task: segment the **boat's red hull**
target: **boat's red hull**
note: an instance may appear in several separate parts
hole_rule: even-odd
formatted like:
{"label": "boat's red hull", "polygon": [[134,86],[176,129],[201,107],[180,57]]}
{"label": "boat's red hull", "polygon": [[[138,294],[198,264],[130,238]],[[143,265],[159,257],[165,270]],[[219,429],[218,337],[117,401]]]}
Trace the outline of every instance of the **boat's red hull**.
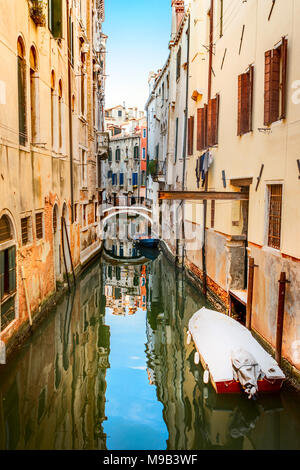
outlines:
{"label": "boat's red hull", "polygon": [[[212,384],[218,394],[238,394],[243,392],[243,389],[239,381],[224,382],[220,382],[214,383],[212,380]],[[281,388],[283,383],[283,379],[273,380],[272,382],[265,379],[258,381],[258,392],[263,393],[272,393],[279,392]]]}

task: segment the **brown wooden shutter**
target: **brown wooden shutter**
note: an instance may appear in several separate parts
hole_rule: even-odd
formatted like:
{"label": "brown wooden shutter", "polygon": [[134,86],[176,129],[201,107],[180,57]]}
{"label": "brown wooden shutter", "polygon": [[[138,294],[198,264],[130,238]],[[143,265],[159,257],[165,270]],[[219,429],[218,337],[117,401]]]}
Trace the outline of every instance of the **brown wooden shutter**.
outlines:
{"label": "brown wooden shutter", "polygon": [[206,149],[208,145],[208,105],[206,104],[204,105],[203,122],[203,149]]}
{"label": "brown wooden shutter", "polygon": [[203,149],[203,130],[202,128],[203,122],[204,108],[201,108],[197,110],[197,150],[199,151]]}
{"label": "brown wooden shutter", "polygon": [[241,129],[243,134],[247,133],[249,129],[249,79],[249,75],[250,74],[246,73],[242,75],[242,116]]}
{"label": "brown wooden shutter", "polygon": [[285,38],[283,38],[282,41],[281,53],[282,57],[282,75],[281,96],[281,114],[280,118],[285,120],[286,116],[286,108],[287,86],[287,54],[288,40]]}
{"label": "brown wooden shutter", "polygon": [[265,53],[265,82],[264,103],[264,125],[268,126],[271,122],[271,75],[272,55],[272,51],[270,50]]}
{"label": "brown wooden shutter", "polygon": [[253,130],[253,102],[254,82],[254,66],[252,65],[249,70],[249,129],[248,127],[249,132],[252,132]]}
{"label": "brown wooden shutter", "polygon": [[193,155],[193,149],[194,131],[194,116],[191,116],[188,120],[188,155]]}
{"label": "brown wooden shutter", "polygon": [[242,133],[241,121],[242,113],[242,75],[239,75],[238,78],[238,111],[237,134],[239,137]]}
{"label": "brown wooden shutter", "polygon": [[213,114],[212,110],[213,104],[211,98],[208,102],[207,115],[207,145],[210,146],[212,145],[212,114]]}
{"label": "brown wooden shutter", "polygon": [[280,80],[280,59],[281,53],[280,48],[273,50],[273,54],[271,68],[271,101],[270,112],[271,122],[276,122],[279,118],[279,102]]}
{"label": "brown wooden shutter", "polygon": [[214,99],[210,99],[208,104],[207,127],[207,145],[209,146],[213,146],[217,144],[218,142],[218,124],[219,102],[219,95]]}

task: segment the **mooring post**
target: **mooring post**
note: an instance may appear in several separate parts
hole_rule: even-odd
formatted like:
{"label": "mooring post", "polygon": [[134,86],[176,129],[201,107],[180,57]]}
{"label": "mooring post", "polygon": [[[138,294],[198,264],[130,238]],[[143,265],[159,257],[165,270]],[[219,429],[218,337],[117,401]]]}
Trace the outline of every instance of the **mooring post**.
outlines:
{"label": "mooring post", "polygon": [[254,258],[250,257],[249,260],[248,284],[247,300],[246,315],[246,326],[250,331],[251,329],[252,313],[253,293],[254,275],[254,271],[255,265]]}
{"label": "mooring post", "polygon": [[280,365],[282,354],[282,344],[283,334],[284,314],[285,300],[286,288],[286,284],[290,281],[287,281],[285,272],[282,272],[280,277],[279,284],[278,308],[277,322],[276,343],[276,347],[275,358],[279,365]]}

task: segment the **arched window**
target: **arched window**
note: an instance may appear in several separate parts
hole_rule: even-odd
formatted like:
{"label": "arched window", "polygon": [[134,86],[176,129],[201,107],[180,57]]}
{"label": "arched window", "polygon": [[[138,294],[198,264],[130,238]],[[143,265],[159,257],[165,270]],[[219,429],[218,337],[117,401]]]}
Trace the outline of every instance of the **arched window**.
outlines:
{"label": "arched window", "polygon": [[34,142],[38,142],[39,138],[39,94],[38,80],[37,53],[33,45],[30,50],[30,94],[31,116],[31,140],[34,144]]}
{"label": "arched window", "polygon": [[52,69],[51,76],[51,145],[53,149],[55,146],[55,112],[56,108],[55,103],[55,73]]}
{"label": "arched window", "polygon": [[26,70],[25,51],[24,42],[20,36],[17,43],[17,49],[18,61],[17,65],[18,77],[18,104],[19,126],[19,145],[25,145],[27,140],[26,112]]}
{"label": "arched window", "polygon": [[3,243],[12,239],[13,238],[10,223],[8,217],[5,215],[1,217],[0,222],[0,243]]}

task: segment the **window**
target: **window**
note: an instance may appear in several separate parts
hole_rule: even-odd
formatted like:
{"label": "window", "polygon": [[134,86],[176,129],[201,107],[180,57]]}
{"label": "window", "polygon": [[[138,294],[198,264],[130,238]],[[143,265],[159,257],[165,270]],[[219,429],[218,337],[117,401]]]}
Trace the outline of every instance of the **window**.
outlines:
{"label": "window", "polygon": [[212,146],[216,145],[218,142],[218,126],[219,104],[219,95],[217,95],[215,99],[210,99],[208,103],[207,118],[207,145],[211,147]]}
{"label": "window", "polygon": [[120,109],[118,112],[118,117],[122,117],[122,112]]}
{"label": "window", "polygon": [[78,220],[78,204],[77,202],[74,206],[74,219],[76,223]]}
{"label": "window", "polygon": [[62,126],[63,118],[63,113],[62,94],[62,82],[63,81],[59,80],[58,91],[59,92],[58,97],[58,119],[59,143],[59,150],[62,150],[63,142],[63,124]]}
{"label": "window", "polygon": [[1,332],[14,320],[15,316],[15,306],[14,295],[16,292],[16,248],[17,247],[13,246],[0,252],[0,291],[1,313]]}
{"label": "window", "polygon": [[142,186],[146,186],[146,172],[143,170],[141,174],[141,184]]}
{"label": "window", "polygon": [[83,204],[82,209],[83,213],[82,211],[82,223],[83,227],[86,227],[87,225],[87,204]]}
{"label": "window", "polygon": [[286,105],[287,71],[287,53],[288,39],[283,38],[280,46],[272,50],[270,50],[265,53],[265,84],[264,107],[264,125],[268,126],[273,123],[281,119],[285,119],[286,115]]}
{"label": "window", "polygon": [[193,155],[193,151],[194,145],[193,146],[194,140],[194,116],[191,116],[188,120],[188,155]]}
{"label": "window", "polygon": [[48,25],[50,30],[54,37],[55,38],[62,38],[62,0],[48,0]]}
{"label": "window", "polygon": [[177,81],[180,77],[181,65],[181,47],[179,47],[177,54],[176,72],[176,79]]}
{"label": "window", "polygon": [[139,160],[139,146],[136,145],[134,148],[134,158],[135,160]]}
{"label": "window", "polygon": [[137,186],[138,184],[138,173],[132,173],[132,184],[133,186]]}
{"label": "window", "polygon": [[124,173],[120,173],[119,180],[120,187],[121,186],[125,185],[124,184]]}
{"label": "window", "polygon": [[281,240],[281,226],[282,204],[282,184],[276,185],[268,185],[269,197],[269,218],[268,241],[268,246],[280,250]]}
{"label": "window", "polygon": [[239,75],[238,80],[238,134],[239,136],[252,131],[252,112],[253,90],[254,66],[250,66],[249,70],[246,73]]}
{"label": "window", "polygon": [[71,66],[74,67],[74,23],[73,23],[71,14],[70,12],[69,21],[69,41],[70,45],[69,58]]}
{"label": "window", "polygon": [[109,149],[108,162],[111,163],[112,161],[112,151],[113,150]]}
{"label": "window", "polygon": [[146,157],[146,150],[144,146],[142,149],[142,157],[145,161]]}
{"label": "window", "polygon": [[50,119],[51,125],[51,145],[53,149],[55,146],[55,108],[56,110],[55,103],[55,74],[53,70],[51,73],[51,111],[50,109],[51,115]]}
{"label": "window", "polygon": [[145,139],[147,134],[146,133],[146,129],[143,129],[143,138]]}
{"label": "window", "polygon": [[175,162],[177,161],[178,145],[178,128],[179,120],[180,119],[176,118],[176,122],[175,135]]}
{"label": "window", "polygon": [[25,145],[27,140],[26,110],[26,71],[25,52],[24,43],[20,37],[17,44],[18,64],[18,106],[19,128],[19,145]]}
{"label": "window", "polygon": [[0,222],[0,243],[3,243],[8,241],[12,239],[10,224],[7,215],[6,217],[5,215],[1,217]]}
{"label": "window", "polygon": [[86,54],[82,52],[81,53],[81,63],[80,84],[80,105],[81,109],[80,110],[83,117],[86,115]]}
{"label": "window", "polygon": [[36,237],[38,240],[43,239],[43,231],[44,233],[43,226],[43,213],[39,212],[41,213],[37,213],[35,217],[36,221]]}
{"label": "window", "polygon": [[158,143],[155,147],[155,158],[157,162],[159,159],[159,145]]}
{"label": "window", "polygon": [[94,205],[94,219],[96,223],[98,220],[98,204],[97,201]]}
{"label": "window", "polygon": [[87,154],[86,150],[82,149],[81,150],[81,180],[82,188],[87,188]]}
{"label": "window", "polygon": [[39,109],[38,110],[39,103],[38,94],[38,90],[37,59],[35,47],[31,47],[30,52],[30,96],[31,118],[31,142],[37,142],[39,135],[38,125]]}
{"label": "window", "polygon": [[97,187],[100,188],[101,188],[101,158],[98,154],[97,161]]}
{"label": "window", "polygon": [[162,101],[162,106],[165,98],[165,86],[163,82],[162,87],[162,95],[161,99]]}
{"label": "window", "polygon": [[203,150],[207,148],[207,105],[204,105],[204,107],[197,110],[197,150],[199,151]]}
{"label": "window", "polygon": [[121,156],[121,152],[120,148],[117,148],[115,154],[116,162],[120,162]]}
{"label": "window", "polygon": [[30,227],[31,218],[29,217],[25,217],[21,219],[21,229],[22,245],[24,246],[31,242],[30,232],[31,226]]}

